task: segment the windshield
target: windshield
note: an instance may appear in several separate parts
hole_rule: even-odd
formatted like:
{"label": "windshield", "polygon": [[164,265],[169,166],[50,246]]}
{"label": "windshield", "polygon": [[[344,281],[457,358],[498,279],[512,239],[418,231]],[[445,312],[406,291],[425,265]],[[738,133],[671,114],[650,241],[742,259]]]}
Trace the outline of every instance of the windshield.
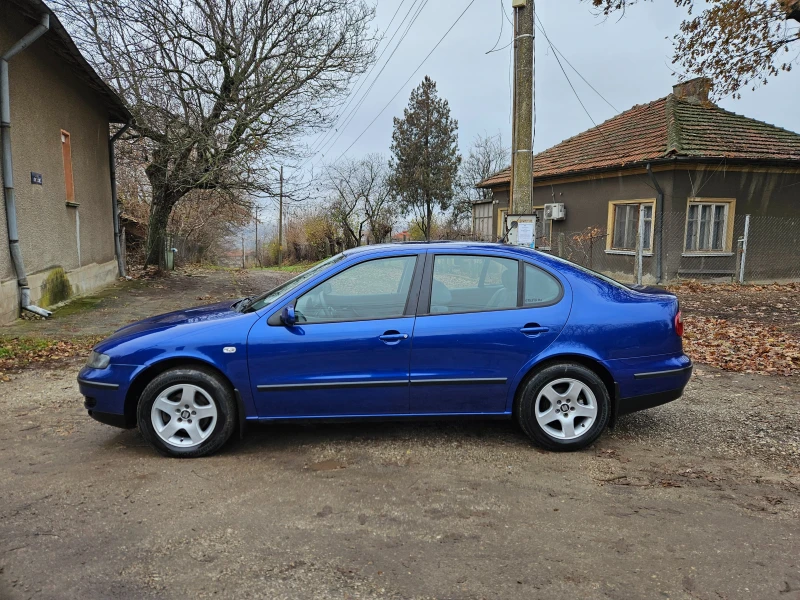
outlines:
{"label": "windshield", "polygon": [[341,261],[345,258],[344,254],[340,253],[318,264],[304,272],[254,299],[247,307],[244,312],[251,312],[263,308],[284,294],[296,288],[305,282],[330,266]]}

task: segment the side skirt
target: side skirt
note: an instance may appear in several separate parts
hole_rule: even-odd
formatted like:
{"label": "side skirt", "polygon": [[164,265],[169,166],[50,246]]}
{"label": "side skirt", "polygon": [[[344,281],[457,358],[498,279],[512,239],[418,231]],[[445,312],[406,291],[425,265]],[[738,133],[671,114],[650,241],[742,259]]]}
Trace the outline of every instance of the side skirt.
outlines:
{"label": "side skirt", "polygon": [[248,417],[246,422],[251,423],[283,422],[287,421],[306,422],[350,422],[369,421],[373,422],[386,421],[413,421],[436,420],[503,420],[512,418],[512,412],[503,412],[501,413],[435,413],[401,414],[353,415],[292,416],[262,417]]}

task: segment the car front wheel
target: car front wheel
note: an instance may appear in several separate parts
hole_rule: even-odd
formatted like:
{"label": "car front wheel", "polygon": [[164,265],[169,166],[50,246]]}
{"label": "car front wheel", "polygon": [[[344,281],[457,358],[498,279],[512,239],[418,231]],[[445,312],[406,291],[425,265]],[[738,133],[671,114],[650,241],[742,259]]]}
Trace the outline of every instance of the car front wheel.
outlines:
{"label": "car front wheel", "polygon": [[229,386],[212,372],[197,368],[179,368],[169,370],[157,376],[146,387],[142,393],[137,411],[138,426],[145,440],[160,453],[168,456],[186,458],[203,456],[218,450],[232,435],[236,421],[236,404]]}
{"label": "car front wheel", "polygon": [[535,444],[550,450],[565,451],[581,449],[595,441],[606,427],[610,413],[610,397],[605,385],[596,373],[583,365],[572,363],[562,363],[548,366],[534,374],[524,385],[518,400],[517,417],[522,428]]}

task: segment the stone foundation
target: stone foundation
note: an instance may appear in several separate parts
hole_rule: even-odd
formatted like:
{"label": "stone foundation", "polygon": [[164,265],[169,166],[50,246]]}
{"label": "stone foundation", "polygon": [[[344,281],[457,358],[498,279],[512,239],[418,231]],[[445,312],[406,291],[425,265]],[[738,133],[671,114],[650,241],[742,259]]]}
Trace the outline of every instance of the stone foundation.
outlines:
{"label": "stone foundation", "polygon": [[[116,280],[118,276],[117,260],[113,260],[102,264],[94,263],[66,272],[60,267],[54,267],[39,273],[28,275],[28,281],[30,286],[31,300],[36,304],[44,308],[68,298],[88,294],[103,287]],[[12,322],[19,317],[18,297],[19,293],[16,278],[0,283],[0,324],[6,324]]]}

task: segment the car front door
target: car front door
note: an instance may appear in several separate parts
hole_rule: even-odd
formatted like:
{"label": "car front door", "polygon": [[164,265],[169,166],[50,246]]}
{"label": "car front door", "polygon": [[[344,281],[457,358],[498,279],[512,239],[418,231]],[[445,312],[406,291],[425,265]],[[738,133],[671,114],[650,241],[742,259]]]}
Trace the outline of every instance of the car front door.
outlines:
{"label": "car front door", "polygon": [[408,373],[416,297],[411,301],[412,291],[419,289],[424,254],[418,259],[417,253],[367,259],[343,269],[290,301],[298,321],[291,325],[283,324],[278,317],[282,306],[254,326],[248,339],[248,355],[252,390],[261,417],[309,417],[404,414],[408,412]]}
{"label": "car front door", "polygon": [[410,413],[417,414],[501,413],[508,410],[509,386],[522,368],[554,341],[566,323],[571,305],[571,293],[557,277],[531,264],[503,255],[474,255],[449,253],[429,253],[423,281],[414,333],[410,372]]}

